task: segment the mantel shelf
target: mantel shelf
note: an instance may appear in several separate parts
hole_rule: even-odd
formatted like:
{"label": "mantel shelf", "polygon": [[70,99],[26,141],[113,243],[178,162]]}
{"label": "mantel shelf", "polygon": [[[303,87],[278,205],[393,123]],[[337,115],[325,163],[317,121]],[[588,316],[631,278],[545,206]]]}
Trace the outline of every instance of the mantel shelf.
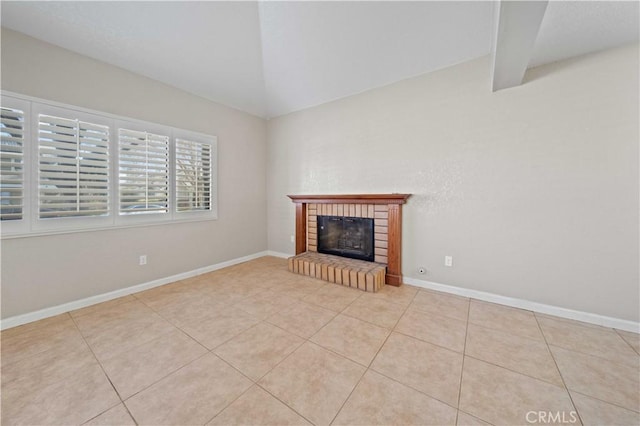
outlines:
{"label": "mantel shelf", "polygon": [[287,195],[292,201],[297,203],[336,204],[346,203],[353,204],[404,204],[411,194],[400,194],[395,193],[391,194],[342,194],[320,195]]}

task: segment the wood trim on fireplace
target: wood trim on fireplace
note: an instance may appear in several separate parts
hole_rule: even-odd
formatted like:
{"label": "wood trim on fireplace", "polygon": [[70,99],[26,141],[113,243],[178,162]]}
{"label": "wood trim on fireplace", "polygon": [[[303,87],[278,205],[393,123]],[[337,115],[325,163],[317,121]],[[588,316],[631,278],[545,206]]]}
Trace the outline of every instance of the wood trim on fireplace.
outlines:
{"label": "wood trim on fireplace", "polygon": [[386,283],[391,285],[398,286],[402,284],[401,262],[402,210],[402,205],[398,204],[391,204],[388,208],[388,263],[387,268]]}
{"label": "wood trim on fireplace", "polygon": [[306,251],[307,237],[307,203],[296,203],[296,255],[302,253]]}
{"label": "wood trim on fireplace", "polygon": [[411,194],[340,194],[338,195],[287,195],[294,203],[340,204],[346,203],[353,204],[404,204]]}
{"label": "wood trim on fireplace", "polygon": [[401,260],[402,216],[402,206],[412,194],[363,194],[343,195],[287,195],[296,205],[296,255],[307,251],[307,204],[384,204],[388,206],[388,241],[387,264],[386,284],[397,286],[402,284]]}

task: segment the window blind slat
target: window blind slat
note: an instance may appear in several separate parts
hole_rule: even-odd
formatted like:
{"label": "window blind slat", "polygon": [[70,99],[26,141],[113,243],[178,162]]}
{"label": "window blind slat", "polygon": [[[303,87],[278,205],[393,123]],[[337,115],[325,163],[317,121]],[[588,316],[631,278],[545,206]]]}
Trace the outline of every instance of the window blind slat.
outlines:
{"label": "window blind slat", "polygon": [[[16,171],[3,171],[2,176],[0,176],[0,181],[6,183],[20,183],[23,179],[23,174],[21,170]],[[16,188],[10,186],[1,189],[3,190],[1,191],[15,190]]]}
{"label": "window blind slat", "polygon": [[[5,163],[9,166],[16,162],[17,161],[22,161],[23,155],[23,153],[15,150],[16,149],[12,149],[4,151],[3,151],[0,158],[2,165],[6,164]],[[10,147],[13,148],[15,147]]]}
{"label": "window blind slat", "polygon": [[[20,136],[11,136],[7,133],[3,131],[2,134],[2,152],[18,152],[22,153],[23,136],[20,133]],[[13,135],[17,135],[17,133],[12,133]]]}

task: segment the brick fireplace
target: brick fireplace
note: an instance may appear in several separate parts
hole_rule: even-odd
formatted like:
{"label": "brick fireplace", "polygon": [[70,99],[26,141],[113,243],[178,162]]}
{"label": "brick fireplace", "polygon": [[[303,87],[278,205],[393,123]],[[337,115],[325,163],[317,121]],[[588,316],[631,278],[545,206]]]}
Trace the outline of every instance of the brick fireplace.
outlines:
{"label": "brick fireplace", "polygon": [[[353,261],[348,259],[336,262],[342,268],[351,268],[345,272],[346,284],[343,279],[339,284],[360,288],[362,283],[358,284],[358,272],[362,277],[363,282],[369,278],[367,273],[382,270],[381,283],[397,286],[402,285],[401,256],[402,218],[402,206],[411,194],[357,194],[355,195],[288,195],[296,206],[296,255],[299,261],[318,265],[318,273],[312,273],[307,265],[299,272],[297,262],[290,261],[290,270],[334,282],[337,280],[328,279],[331,264],[326,266],[326,255],[317,256],[318,248],[318,237],[317,220],[318,216],[326,216],[374,219],[374,262]],[[372,289],[361,287],[369,291],[376,291],[380,286],[376,284]],[[354,282],[349,281],[349,276],[356,277]],[[325,259],[319,261],[313,259]]]}

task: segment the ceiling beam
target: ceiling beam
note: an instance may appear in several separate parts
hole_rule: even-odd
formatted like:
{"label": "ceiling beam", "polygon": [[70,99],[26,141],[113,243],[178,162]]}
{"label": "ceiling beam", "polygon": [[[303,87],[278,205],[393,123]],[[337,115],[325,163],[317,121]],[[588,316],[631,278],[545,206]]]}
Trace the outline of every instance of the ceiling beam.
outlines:
{"label": "ceiling beam", "polygon": [[492,49],[492,90],[495,91],[521,85],[532,54],[537,36],[549,1],[501,1],[497,4],[496,17],[496,25]]}

